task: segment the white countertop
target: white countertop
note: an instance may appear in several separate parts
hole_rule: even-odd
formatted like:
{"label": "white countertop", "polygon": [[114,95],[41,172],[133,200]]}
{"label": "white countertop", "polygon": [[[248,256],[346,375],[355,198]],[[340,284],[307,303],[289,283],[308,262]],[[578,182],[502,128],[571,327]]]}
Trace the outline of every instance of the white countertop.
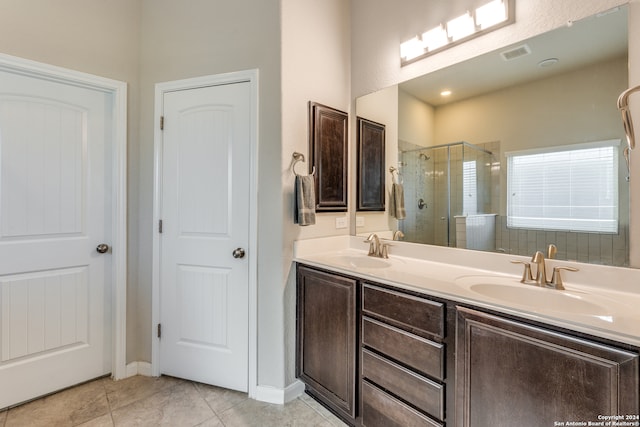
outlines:
{"label": "white countertop", "polygon": [[[501,312],[640,347],[640,270],[610,267],[555,260],[546,261],[549,275],[553,266],[564,265],[579,268],[578,272],[563,271],[565,291],[546,289],[519,283],[523,269],[522,265],[511,264],[510,260],[530,261],[525,257],[414,244],[405,242],[390,242],[389,259],[367,257],[368,244],[364,243],[362,238],[350,235],[297,241],[294,246],[294,261],[372,281]],[[474,291],[470,283],[510,291],[503,294],[490,296]],[[570,299],[565,310],[565,297]],[[520,292],[527,297],[520,301]]]}

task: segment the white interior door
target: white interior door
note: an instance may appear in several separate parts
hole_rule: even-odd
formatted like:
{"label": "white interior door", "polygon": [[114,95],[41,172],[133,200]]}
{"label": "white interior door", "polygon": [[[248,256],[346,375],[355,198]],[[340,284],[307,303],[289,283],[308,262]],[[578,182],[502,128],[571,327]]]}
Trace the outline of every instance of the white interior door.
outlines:
{"label": "white interior door", "polygon": [[163,101],[164,129],[162,136],[162,189],[161,214],[163,229],[160,239],[160,372],[167,374],[242,391],[248,390],[248,257],[252,256],[249,248],[249,208],[251,137],[251,85],[246,82],[206,87],[165,93]]}
{"label": "white interior door", "polygon": [[110,244],[111,229],[110,155],[112,98],[110,94],[59,82],[2,71],[0,75],[0,385],[0,409],[14,404],[109,373],[111,369],[111,340],[110,253],[101,254],[96,251],[97,244]]}

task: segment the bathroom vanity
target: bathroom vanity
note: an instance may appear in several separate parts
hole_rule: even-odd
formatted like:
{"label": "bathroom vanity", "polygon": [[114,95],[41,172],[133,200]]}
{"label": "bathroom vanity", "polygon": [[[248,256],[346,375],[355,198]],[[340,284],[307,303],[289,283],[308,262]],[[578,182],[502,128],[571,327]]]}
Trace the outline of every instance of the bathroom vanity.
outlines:
{"label": "bathroom vanity", "polygon": [[[590,318],[607,317],[595,308],[594,317],[580,310],[591,300],[585,298],[574,314],[551,313],[533,309],[520,309],[521,305],[501,302],[498,295],[487,298],[473,294],[458,284],[470,281],[491,282],[489,271],[464,266],[464,258],[455,264],[437,263],[391,255],[389,260],[369,257],[353,248],[330,249],[319,242],[311,252],[304,249],[297,252],[297,374],[310,394],[350,425],[375,426],[552,426],[571,421],[597,422],[610,415],[626,416],[633,422],[640,411],[639,334],[636,294],[610,293],[611,301],[622,297],[621,305],[612,306],[622,322],[605,330],[606,326],[589,324]],[[529,285],[519,284],[518,277],[495,273],[495,284],[513,279],[514,285],[506,288],[527,291]],[[577,289],[569,283],[566,296],[589,294],[591,289]],[[554,294],[541,294],[553,301]],[[359,242],[355,237],[344,241]],[[569,303],[566,311],[575,310]]]}

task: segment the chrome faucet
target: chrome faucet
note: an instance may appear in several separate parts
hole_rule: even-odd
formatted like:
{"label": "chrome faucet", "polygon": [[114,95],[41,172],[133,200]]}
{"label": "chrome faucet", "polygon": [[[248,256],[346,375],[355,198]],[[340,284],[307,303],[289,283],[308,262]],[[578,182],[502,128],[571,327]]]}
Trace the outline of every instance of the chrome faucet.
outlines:
{"label": "chrome faucet", "polygon": [[394,241],[398,241],[404,238],[405,237],[404,233],[400,230],[396,230],[393,235],[393,239]]}
{"label": "chrome faucet", "polygon": [[388,258],[388,245],[380,242],[379,237],[375,233],[371,233],[364,242],[369,244],[369,249],[368,256],[371,256],[381,258]]}

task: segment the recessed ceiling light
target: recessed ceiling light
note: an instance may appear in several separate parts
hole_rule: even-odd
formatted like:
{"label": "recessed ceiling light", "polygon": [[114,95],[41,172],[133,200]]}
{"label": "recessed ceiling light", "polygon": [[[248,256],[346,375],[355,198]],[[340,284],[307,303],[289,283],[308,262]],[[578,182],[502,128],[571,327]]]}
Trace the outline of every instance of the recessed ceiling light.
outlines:
{"label": "recessed ceiling light", "polygon": [[452,92],[450,91],[452,90],[445,90],[440,93],[442,97],[443,96],[450,96]]}
{"label": "recessed ceiling light", "polygon": [[539,62],[538,65],[541,68],[545,68],[550,67],[558,63],[560,59],[556,58],[549,58]]}

